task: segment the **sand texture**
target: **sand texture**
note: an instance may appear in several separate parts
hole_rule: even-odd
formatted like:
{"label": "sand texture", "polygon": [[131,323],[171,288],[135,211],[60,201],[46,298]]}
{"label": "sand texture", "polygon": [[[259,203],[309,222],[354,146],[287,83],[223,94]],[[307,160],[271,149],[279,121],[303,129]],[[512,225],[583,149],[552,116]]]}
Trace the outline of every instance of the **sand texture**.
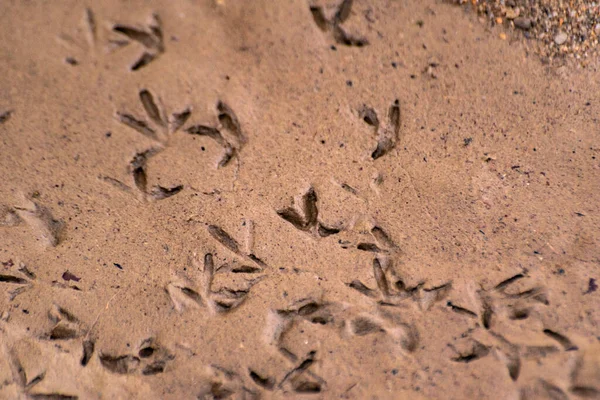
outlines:
{"label": "sand texture", "polygon": [[2,0],[0,8],[0,399],[600,399],[600,74],[591,66],[546,63],[523,35],[503,35],[504,25],[491,26],[470,8],[439,0],[271,1],[200,0],[79,2]]}

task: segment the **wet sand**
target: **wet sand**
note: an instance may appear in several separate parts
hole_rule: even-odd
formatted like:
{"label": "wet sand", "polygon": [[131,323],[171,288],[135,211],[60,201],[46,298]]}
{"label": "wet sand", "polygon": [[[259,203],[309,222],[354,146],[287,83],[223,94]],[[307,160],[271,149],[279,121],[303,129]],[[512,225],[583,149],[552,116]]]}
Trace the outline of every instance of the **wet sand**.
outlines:
{"label": "wet sand", "polygon": [[109,1],[88,5],[73,0],[48,3],[5,1],[0,8],[0,336],[0,398],[115,399],[321,398],[372,399],[501,399],[592,398],[600,396],[600,270],[600,169],[598,72],[592,67],[546,63],[527,40],[499,26],[491,27],[465,8],[434,0],[327,2]]}

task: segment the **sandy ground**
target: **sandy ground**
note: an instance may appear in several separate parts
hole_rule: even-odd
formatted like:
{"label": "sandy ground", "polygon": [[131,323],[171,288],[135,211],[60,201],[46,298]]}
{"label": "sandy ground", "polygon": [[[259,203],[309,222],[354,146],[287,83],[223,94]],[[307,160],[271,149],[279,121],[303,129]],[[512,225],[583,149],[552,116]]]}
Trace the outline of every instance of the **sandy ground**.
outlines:
{"label": "sandy ground", "polygon": [[93,3],[4,0],[0,6],[0,366],[0,398],[67,399],[253,399],[257,398],[428,399],[578,399],[600,397],[600,216],[599,74],[595,70],[545,64],[520,39],[502,40],[502,26],[490,27],[464,8],[433,0],[329,2],[283,1],[106,1]]}

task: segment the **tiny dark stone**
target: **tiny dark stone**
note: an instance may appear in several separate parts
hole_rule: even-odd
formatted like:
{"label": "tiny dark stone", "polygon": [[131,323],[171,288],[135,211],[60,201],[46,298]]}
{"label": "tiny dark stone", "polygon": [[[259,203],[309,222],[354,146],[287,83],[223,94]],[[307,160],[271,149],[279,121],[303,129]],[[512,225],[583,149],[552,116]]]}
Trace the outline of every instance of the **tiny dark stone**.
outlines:
{"label": "tiny dark stone", "polygon": [[123,268],[120,264],[116,263],[113,263],[114,266],[121,270],[123,270]]}
{"label": "tiny dark stone", "polygon": [[518,17],[514,19],[514,23],[516,27],[523,30],[527,30],[531,28],[532,24],[532,23],[531,19],[523,17]]}

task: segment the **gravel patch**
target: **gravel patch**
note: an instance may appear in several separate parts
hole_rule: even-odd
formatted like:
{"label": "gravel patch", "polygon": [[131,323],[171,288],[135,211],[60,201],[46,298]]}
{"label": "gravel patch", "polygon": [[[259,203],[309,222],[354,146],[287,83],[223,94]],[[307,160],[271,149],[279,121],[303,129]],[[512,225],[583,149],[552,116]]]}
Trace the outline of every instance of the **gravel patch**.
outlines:
{"label": "gravel patch", "polygon": [[472,7],[481,15],[486,17],[491,25],[501,25],[510,30],[520,31],[525,38],[535,40],[535,48],[544,61],[571,59],[578,60],[584,65],[600,56],[598,46],[600,35],[600,1],[579,0],[452,0],[453,3]]}

